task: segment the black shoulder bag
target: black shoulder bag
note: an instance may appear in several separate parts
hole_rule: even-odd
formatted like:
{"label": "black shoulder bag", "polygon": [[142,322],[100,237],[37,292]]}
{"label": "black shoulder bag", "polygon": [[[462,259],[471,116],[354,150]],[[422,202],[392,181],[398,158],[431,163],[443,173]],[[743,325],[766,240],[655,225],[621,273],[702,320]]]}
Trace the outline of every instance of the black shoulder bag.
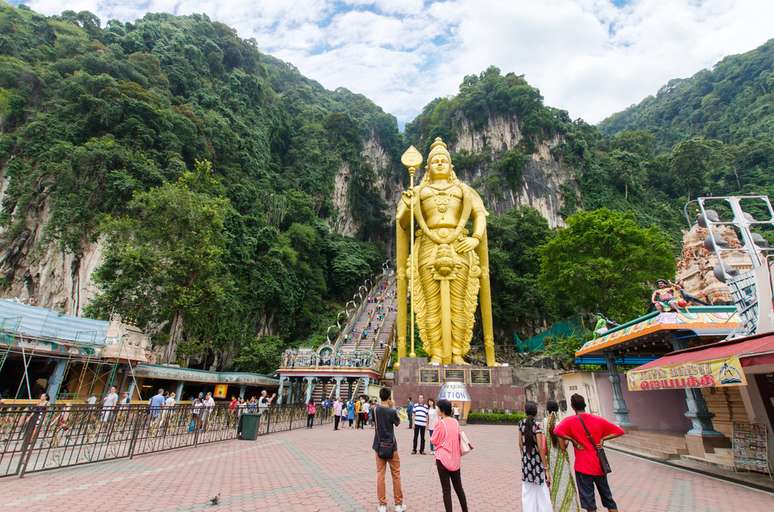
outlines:
{"label": "black shoulder bag", "polygon": [[577,416],[586,433],[588,439],[592,445],[595,449],[602,469],[605,474],[608,474],[612,472],[612,470],[603,447],[595,442],[588,429],[582,419],[581,414],[577,415]]}
{"label": "black shoulder bag", "polygon": [[376,430],[376,435],[379,436],[377,447],[377,454],[381,459],[388,460],[392,459],[394,453],[396,448],[395,440],[393,435],[390,440],[383,440],[379,435],[379,426],[377,410],[375,408],[374,413],[374,418]]}

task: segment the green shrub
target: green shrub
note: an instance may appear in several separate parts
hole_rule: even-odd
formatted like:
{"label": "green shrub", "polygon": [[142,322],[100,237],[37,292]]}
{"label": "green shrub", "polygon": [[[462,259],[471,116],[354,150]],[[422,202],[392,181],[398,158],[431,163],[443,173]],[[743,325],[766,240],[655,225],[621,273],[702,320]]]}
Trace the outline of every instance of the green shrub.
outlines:
{"label": "green shrub", "polygon": [[522,412],[507,413],[505,412],[470,412],[467,419],[467,423],[472,424],[516,424],[523,420],[527,416]]}

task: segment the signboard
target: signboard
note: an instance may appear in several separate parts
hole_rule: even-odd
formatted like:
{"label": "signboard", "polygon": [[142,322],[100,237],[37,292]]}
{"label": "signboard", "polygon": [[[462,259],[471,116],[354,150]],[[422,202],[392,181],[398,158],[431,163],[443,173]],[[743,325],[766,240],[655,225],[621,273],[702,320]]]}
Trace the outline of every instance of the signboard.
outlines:
{"label": "signboard", "polygon": [[627,373],[627,384],[630,391],[716,387],[743,386],[748,384],[739,359],[736,355],[727,358],[705,361],[684,363],[674,366],[657,367],[641,370],[632,370]]}
{"label": "signboard", "polygon": [[445,382],[458,382],[465,383],[465,370],[461,369],[446,369],[445,372]]}
{"label": "signboard", "polygon": [[224,384],[219,384],[214,387],[214,390],[213,397],[222,399],[227,398],[227,395],[228,385]]}
{"label": "signboard", "polygon": [[440,383],[440,369],[420,369],[420,383]]}
{"label": "signboard", "polygon": [[761,424],[741,423],[735,422],[733,425],[733,433],[732,442],[734,461],[734,467],[739,469],[764,473],[769,473],[767,438],[766,427]]}
{"label": "signboard", "polygon": [[473,384],[491,384],[491,374],[489,369],[470,369],[470,382]]}
{"label": "signboard", "polygon": [[438,395],[438,399],[445,399],[454,402],[470,402],[470,396],[464,383],[458,382],[448,382],[443,385]]}

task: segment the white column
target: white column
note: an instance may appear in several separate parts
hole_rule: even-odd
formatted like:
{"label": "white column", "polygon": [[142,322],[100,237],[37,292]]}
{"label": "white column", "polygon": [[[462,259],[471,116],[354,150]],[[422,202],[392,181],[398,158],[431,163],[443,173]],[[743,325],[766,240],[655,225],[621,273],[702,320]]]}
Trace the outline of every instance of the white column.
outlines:
{"label": "white column", "polygon": [[335,389],[335,394],[336,400],[340,398],[341,385],[342,377],[338,376],[340,377],[335,377],[336,386]]}

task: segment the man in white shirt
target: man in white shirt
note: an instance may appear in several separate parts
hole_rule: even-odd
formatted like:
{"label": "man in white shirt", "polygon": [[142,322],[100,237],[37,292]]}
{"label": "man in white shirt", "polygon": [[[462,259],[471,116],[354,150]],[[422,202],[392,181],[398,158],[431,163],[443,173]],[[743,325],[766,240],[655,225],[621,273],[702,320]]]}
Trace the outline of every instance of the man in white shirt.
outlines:
{"label": "man in white shirt", "polygon": [[363,429],[368,420],[370,408],[370,403],[366,400],[364,400],[361,407],[361,429]]}
{"label": "man in white shirt", "polygon": [[270,398],[266,390],[262,390],[260,397],[258,401],[258,411],[261,416],[266,412],[276,396],[275,392]]}
{"label": "man in white shirt", "polygon": [[107,422],[110,420],[111,414],[118,401],[118,396],[116,391],[116,387],[112,386],[110,389],[108,394],[104,397],[103,402],[103,408],[102,421]]}
{"label": "man in white shirt", "polygon": [[427,406],[424,402],[424,396],[420,394],[418,398],[418,402],[413,407],[414,432],[413,441],[413,449],[412,454],[417,454],[417,441],[419,437],[421,440],[419,453],[424,456],[425,448],[425,434],[428,421],[429,412]]}
{"label": "man in white shirt", "polygon": [[208,392],[205,397],[203,404],[202,417],[203,429],[206,430],[208,418],[215,406],[215,402],[212,396],[212,392]]}

